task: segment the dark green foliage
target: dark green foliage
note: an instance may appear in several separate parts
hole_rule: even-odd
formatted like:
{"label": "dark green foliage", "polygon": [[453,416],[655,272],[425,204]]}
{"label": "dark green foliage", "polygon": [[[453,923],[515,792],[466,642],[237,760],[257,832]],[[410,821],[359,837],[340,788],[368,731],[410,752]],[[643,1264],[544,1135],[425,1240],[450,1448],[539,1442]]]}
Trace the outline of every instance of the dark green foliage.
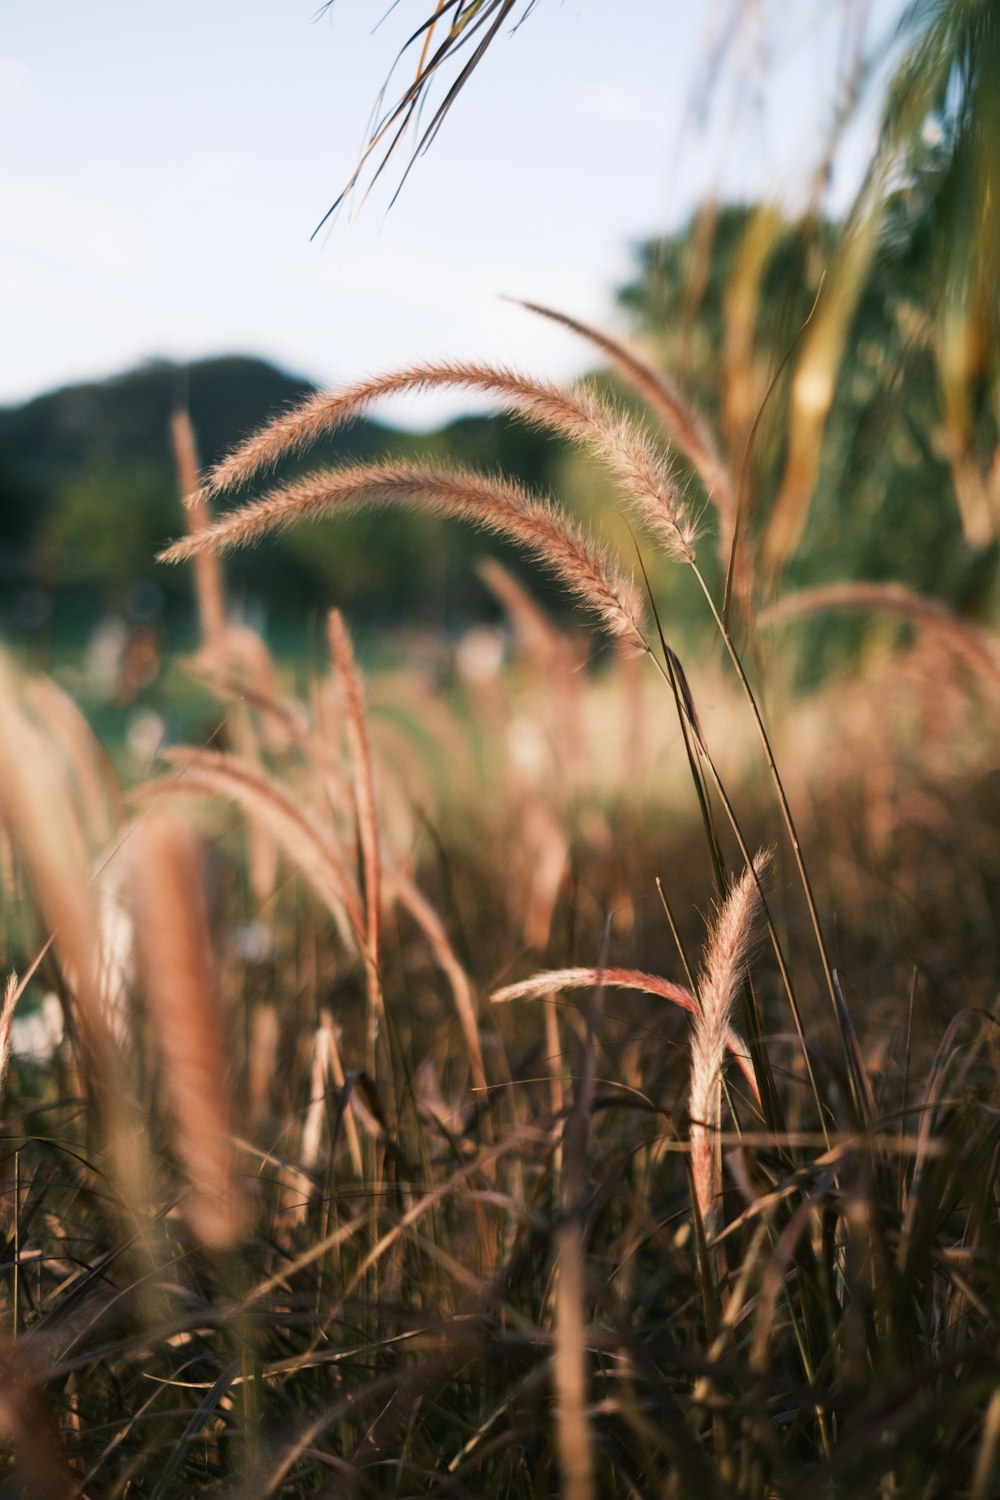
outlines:
{"label": "dark green foliage", "polygon": [[20,408],[0,410],[0,473],[3,477],[2,539],[27,538],[35,532],[57,489],[87,466],[101,460],[144,462],[171,472],[170,415],[177,405],[188,405],[197,432],[203,462],[212,462],[259,423],[265,413],[304,397],[312,388],[308,382],[288,376],[261,360],[229,356],[178,367],[161,360],[105,382],[74,386],[39,397]]}
{"label": "dark green foliage", "polygon": [[[837,378],[808,525],[781,583],[782,591],[847,578],[899,581],[950,604],[961,616],[985,617],[994,603],[999,552],[996,544],[972,550],[966,541],[947,457],[939,377],[928,324],[937,284],[937,263],[929,226],[937,212],[935,168],[930,163],[889,205],[883,241],[859,301]],[[724,428],[726,301],[738,256],[759,210],[732,205],[697,219],[676,239],[650,242],[637,249],[638,275],[619,295],[641,331],[655,346],[657,362],[676,376],[718,430]],[[782,225],[762,277],[753,351],[769,381],[802,330],[837,244],[835,226],[808,220]],[[795,365],[792,358],[769,396],[751,446],[730,446],[730,468],[744,475],[748,534],[759,547],[780,486],[787,457],[788,397]],[[811,681],[855,653],[872,627],[864,622],[825,619],[802,625],[802,655]],[[975,441],[984,468],[997,442],[997,418],[984,400]]]}
{"label": "dark green foliage", "polygon": [[[17,590],[38,585],[64,600],[77,624],[108,607],[123,608],[142,579],[151,577],[171,596],[188,594],[180,575],[152,564],[153,555],[183,528],[169,433],[171,412],[178,402],[188,402],[203,464],[210,465],[272,414],[307,395],[314,388],[258,360],[232,357],[174,366],[162,362],[104,383],[68,388],[0,413],[0,568],[16,604]],[[273,547],[234,558],[226,572],[233,598],[253,603],[265,600],[279,633],[286,618],[300,619],[303,607],[321,612],[335,602],[358,618],[388,623],[405,618],[439,626],[492,612],[493,604],[471,567],[485,545],[463,529],[413,517],[360,516],[278,541]],[[503,417],[468,417],[427,435],[402,433],[362,418],[310,453],[308,464],[362,462],[375,456],[426,457],[510,473],[532,487],[545,489],[558,462],[558,447]],[[492,548],[509,559],[514,555],[497,544]]]}
{"label": "dark green foliage", "polygon": [[176,524],[177,495],[168,470],[147,461],[117,459],[110,452],[73,475],[56,489],[36,555],[40,573],[65,585],[90,584],[110,598],[127,598],[135,583],[150,572],[149,561],[165,532]]}

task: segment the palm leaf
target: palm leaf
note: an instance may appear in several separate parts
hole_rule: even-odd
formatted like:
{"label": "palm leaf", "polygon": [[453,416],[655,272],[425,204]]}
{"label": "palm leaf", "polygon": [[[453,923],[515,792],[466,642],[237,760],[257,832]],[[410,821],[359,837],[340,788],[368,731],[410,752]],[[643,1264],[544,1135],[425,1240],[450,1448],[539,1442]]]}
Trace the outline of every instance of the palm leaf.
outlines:
{"label": "palm leaf", "polygon": [[[394,104],[376,121],[368,140],[345,185],[313,231],[314,238],[371,166],[373,171],[365,191],[367,195],[401,145],[411,124],[416,120],[438,75],[466,49],[471,49],[426,128],[420,134],[392,200],[398,196],[416,160],[432,142],[450,110],[504,24],[518,4],[518,0],[437,0],[433,11],[410,36],[397,56],[396,63],[417,43],[423,44],[415,76]],[[450,11],[451,18],[447,33],[434,51],[430,51],[434,32]],[[535,9],[537,0],[521,0],[522,12],[514,29]],[[322,10],[329,9],[334,0],[327,0]]]}

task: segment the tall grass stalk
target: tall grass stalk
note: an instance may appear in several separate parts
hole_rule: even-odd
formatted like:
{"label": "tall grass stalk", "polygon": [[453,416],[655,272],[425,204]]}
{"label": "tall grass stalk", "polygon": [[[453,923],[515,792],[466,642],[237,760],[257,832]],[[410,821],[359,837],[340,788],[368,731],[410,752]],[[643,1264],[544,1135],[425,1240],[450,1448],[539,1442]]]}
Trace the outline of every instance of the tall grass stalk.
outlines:
{"label": "tall grass stalk", "polygon": [[[170,745],[123,835],[123,802],[82,718],[55,689],[9,684],[0,704],[0,886],[9,932],[4,965],[26,977],[8,988],[0,1035],[13,1038],[42,983],[56,987],[78,1031],[104,1024],[109,1050],[59,1048],[44,1066],[13,1049],[5,1092],[0,1206],[16,1347],[3,1346],[3,1417],[27,1492],[167,1496],[477,1495],[756,1500],[990,1494],[998,1445],[997,1013],[979,980],[948,967],[967,938],[986,953],[992,869],[955,776],[932,808],[935,858],[858,859],[852,826],[874,816],[846,750],[827,781],[795,777],[811,821],[798,832],[740,650],[695,561],[693,529],[664,454],[644,430],[586,389],[568,392],[485,366],[420,366],[309,401],[208,475],[195,506],[228,492],[389,391],[438,383],[473,386],[599,457],[626,507],[676,560],[693,565],[740,689],[695,691],[658,618],[654,650],[632,579],[560,509],[503,480],[422,465],[366,464],[300,478],[193,532],[168,555],[192,560],[307,518],[396,504],[466,521],[541,558],[615,643],[618,672],[582,672],[584,653],[508,575],[485,569],[521,648],[511,667],[449,681],[450,703],[392,673],[362,681],[345,622],[330,618],[331,670],[298,702],[260,635],[219,615],[193,665],[202,686],[226,702],[230,745]],[[94,873],[125,842],[140,964],[117,992],[113,1033],[93,932],[101,920]],[[773,836],[737,743],[748,700],[746,766],[764,756],[807,896],[778,937],[755,847]],[[862,955],[849,1015],[838,972],[827,968],[843,1063],[812,1029],[809,960],[834,900]],[[619,674],[649,654],[672,696],[699,808],[679,817],[658,722]],[[662,415],[708,487],[714,446],[667,383]],[[892,904],[915,982],[905,1020],[880,900]],[[272,845],[270,883],[243,879],[244,824]],[[892,595],[907,617],[971,650],[965,629]],[[710,695],[730,738],[723,777],[711,752]],[[830,849],[813,891],[801,851],[806,835]],[[778,966],[749,961],[766,923]],[[643,369],[609,341],[604,350],[641,387]],[[579,963],[612,909],[599,964]],[[163,1147],[114,1166],[128,1141]],[[780,1028],[784,989],[799,1038]],[[696,915],[714,886],[715,914]]]}
{"label": "tall grass stalk", "polygon": [[379,1037],[384,1024],[384,1004],[380,974],[381,936],[381,870],[378,823],[372,767],[363,702],[363,691],[347,629],[339,611],[332,610],[328,618],[328,631],[332,658],[343,693],[346,723],[354,774],[354,797],[358,838],[362,854],[365,937],[364,951],[368,990],[368,1069],[373,1079],[378,1076]]}
{"label": "tall grass stalk", "polygon": [[709,1235],[714,1235],[720,1220],[721,1154],[718,1142],[721,1112],[723,1062],[731,1031],[731,1019],[742,984],[760,910],[759,888],[771,858],[769,852],[761,852],[732,888],[716,917],[706,946],[699,988],[699,1002],[691,1034],[691,1079],[689,1101],[692,1172],[700,1217]]}
{"label": "tall grass stalk", "polygon": [[183,1206],[202,1241],[217,1249],[229,1249],[240,1236],[244,1215],[233,1172],[231,1136],[232,1123],[225,1063],[228,1051],[211,960],[212,949],[196,842],[192,833],[166,811],[144,820],[133,848],[136,927],[151,1021],[162,1059],[163,1082],[170,1102],[176,1148],[194,1191]]}

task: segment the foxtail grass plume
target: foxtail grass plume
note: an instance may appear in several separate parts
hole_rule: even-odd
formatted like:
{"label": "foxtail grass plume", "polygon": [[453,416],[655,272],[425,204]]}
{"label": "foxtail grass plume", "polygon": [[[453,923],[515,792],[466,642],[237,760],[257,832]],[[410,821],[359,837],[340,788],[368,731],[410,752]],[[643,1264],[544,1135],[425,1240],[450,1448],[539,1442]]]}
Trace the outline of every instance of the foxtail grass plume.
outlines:
{"label": "foxtail grass plume", "polygon": [[183,1205],[196,1233],[208,1244],[221,1249],[233,1245],[240,1236],[244,1216],[234,1177],[230,1114],[226,1078],[227,1047],[211,959],[211,945],[197,844],[191,831],[169,813],[157,810],[139,828],[134,873],[136,927],[147,1003],[162,1062],[163,1085],[169,1102],[176,1152],[194,1190]]}
{"label": "foxtail grass plume", "polygon": [[633,582],[616,567],[608,553],[549,501],[531,495],[514,482],[457,469],[432,469],[410,464],[376,464],[320,471],[278,489],[176,543],[161,554],[161,561],[182,562],[207,549],[219,552],[258,541],[261,537],[311,518],[388,505],[405,505],[465,521],[521,546],[558,577],[576,599],[597,616],[607,633],[639,652],[646,649],[641,627],[643,602]]}
{"label": "foxtail grass plume", "polygon": [[99,919],[86,836],[65,761],[54,743],[41,733],[22,705],[27,696],[4,658],[0,657],[0,822],[26,871],[45,931],[52,940],[68,990],[72,990],[73,1012],[88,1084],[113,1106],[118,1096],[110,1087],[113,1051],[99,985]]}
{"label": "foxtail grass plume", "polygon": [[220,462],[205,479],[202,499],[240,488],[261,473],[271,471],[283,457],[302,451],[356,418],[374,401],[385,396],[449,387],[472,389],[496,398],[517,417],[585,448],[616,477],[633,510],[671,556],[693,562],[697,530],[660,448],[634,419],[610,406],[585,384],[570,392],[549,383],[538,382],[506,368],[482,364],[442,362],[422,364],[365,380],[336,391],[316,394],[272,420]]}
{"label": "foxtail grass plume", "polygon": [[687,457],[695,468],[727,531],[731,531],[736,511],[735,488],[704,417],[661,371],[654,369],[634,350],[605,333],[574,317],[532,301],[512,299],[516,305],[556,323],[583,338],[605,355],[661,420],[677,449]]}
{"label": "foxtail grass plume", "polygon": [[148,800],[173,795],[227,798],[239,805],[249,819],[268,832],[289,862],[301,872],[332,914],[342,939],[364,956],[366,949],[365,923],[359,894],[345,856],[330,832],[273,777],[234,756],[191,747],[174,746],[161,751],[161,759],[179,768],[175,775],[145,784],[138,793]]}
{"label": "foxtail grass plume", "polygon": [[[199,484],[199,468],[195,436],[188,411],[183,407],[173,411],[171,419],[171,435],[179,488],[187,512],[189,529],[194,532],[204,528],[210,521],[209,511]],[[203,645],[218,648],[226,631],[226,616],[224,586],[218,560],[210,552],[198,556],[195,561],[195,592]]]}
{"label": "foxtail grass plume", "polygon": [[770,852],[762,850],[755,856],[752,869],[747,868],[733,885],[719,910],[705,946],[699,989],[699,1004],[690,1035],[691,1073],[689,1102],[692,1173],[699,1212],[708,1232],[713,1233],[718,1220],[718,1199],[721,1188],[721,1154],[718,1136],[720,1126],[722,1069],[735,1006],[743,980],[762,905],[760,885],[770,863]]}
{"label": "foxtail grass plume", "polygon": [[71,775],[80,827],[88,850],[92,852],[105,849],[111,844],[122,816],[122,800],[109,757],[97,740],[80,708],[68,692],[49,677],[38,675],[27,678],[22,686],[24,704],[41,729],[48,743],[57,749]]}
{"label": "foxtail grass plume", "polygon": [[[641,991],[668,1000],[695,1015],[699,1015],[699,1006],[694,996],[684,987],[655,975],[631,969],[578,967],[543,971],[526,980],[505,986],[493,992],[490,998],[495,1003],[540,999],[562,990],[585,988],[613,988]],[[759,1099],[759,1089],[747,1045],[727,1021],[722,1045],[731,1053],[744,1075],[755,1097]]]}

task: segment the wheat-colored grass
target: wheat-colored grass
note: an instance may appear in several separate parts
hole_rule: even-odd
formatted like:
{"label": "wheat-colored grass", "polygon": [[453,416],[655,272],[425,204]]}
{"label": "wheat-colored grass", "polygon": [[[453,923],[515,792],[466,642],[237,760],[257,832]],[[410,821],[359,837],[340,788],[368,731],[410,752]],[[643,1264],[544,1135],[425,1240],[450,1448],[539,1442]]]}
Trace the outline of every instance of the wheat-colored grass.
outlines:
{"label": "wheat-colored grass", "polygon": [[0,818],[23,865],[74,1000],[74,1018],[83,1052],[91,1054],[94,1087],[106,1091],[110,1082],[112,1046],[100,993],[98,939],[99,917],[85,838],[65,761],[23,710],[20,686],[4,660],[0,658]]}
{"label": "wheat-colored grass", "polygon": [[559,673],[561,667],[579,667],[582,657],[578,644],[557,629],[522,582],[495,558],[484,558],[476,564],[476,572],[508,613],[515,634],[522,649],[546,671]]}
{"label": "wheat-colored grass", "polygon": [[[686,988],[655,975],[630,969],[577,967],[541,972],[524,981],[505,986],[493,992],[491,1001],[501,1004],[519,1000],[544,999],[561,990],[602,987],[641,991],[670,1001],[697,1016],[699,1012],[698,1000]],[[730,1051],[752,1090],[755,1098],[759,1099],[759,1089],[747,1046],[730,1024],[728,1014],[722,1036],[722,1047]]]}
{"label": "wheat-colored grass", "polygon": [[273,1083],[276,1075],[280,1030],[277,1010],[273,1001],[256,1007],[251,1020],[247,1062],[247,1085],[248,1115],[251,1125],[260,1125],[270,1113]]}
{"label": "wheat-colored grass", "polygon": [[586,449],[613,474],[640,517],[670,554],[691,562],[698,531],[660,448],[640,424],[607,403],[585,385],[569,392],[498,366],[442,362],[418,365],[365,380],[333,392],[317,394],[273,420],[236,449],[207,475],[203,494],[213,496],[238,488],[273,468],[286,455],[298,453],[360,415],[375,400],[390,395],[450,387],[468,388],[493,396],[516,415]]}
{"label": "wheat-colored grass", "polygon": [[321,471],[283,487],[229,515],[204,530],[179,541],[161,554],[161,561],[186,561],[205,549],[219,552],[257,542],[265,535],[317,517],[388,505],[402,505],[465,521],[520,545],[553,572],[579,601],[592,611],[612,637],[626,641],[638,651],[644,650],[641,598],[633,582],[618,569],[608,553],[551,503],[530,495],[516,483],[460,470],[431,469],[407,464],[373,465]]}
{"label": "wheat-colored grass", "polygon": [[74,1500],[83,1493],[80,1478],[67,1464],[58,1423],[45,1391],[42,1371],[34,1366],[23,1340],[14,1343],[5,1333],[0,1336],[0,1429],[3,1433],[5,1449],[13,1451],[16,1492],[29,1495],[32,1500]]}
{"label": "wheat-colored grass", "polygon": [[[494,558],[486,558],[477,564],[476,571],[507,612],[520,647],[544,676],[546,689],[551,689],[558,705],[558,733],[553,736],[554,746],[571,782],[576,784],[585,773],[587,759],[582,714],[582,653],[579,642],[558,629],[539,606],[522,582]],[[623,654],[630,662],[633,658],[626,648]]]}
{"label": "wheat-colored grass", "polygon": [[366,949],[366,934],[360,896],[346,859],[330,832],[275,779],[230,755],[189,747],[171,747],[161,752],[162,758],[180,770],[170,778],[160,778],[139,788],[137,794],[145,799],[182,795],[225,797],[237,803],[249,818],[268,831],[291,864],[300,870],[336,920],[340,931],[362,954]]}
{"label": "wheat-colored grass", "polygon": [[71,786],[83,833],[91,851],[102,850],[110,844],[121,817],[122,801],[119,788],[108,757],[93,735],[82,712],[66,691],[50,677],[38,675],[28,678],[23,685],[24,703],[43,729],[54,752],[61,757],[71,776]]}
{"label": "wheat-colored grass", "polygon": [[567,1500],[593,1500],[595,1493],[594,1443],[588,1404],[589,1369],[588,1310],[591,1300],[587,1282],[587,1238],[588,1162],[596,1079],[596,1057],[603,1011],[604,985],[598,983],[592,995],[573,1097],[562,1134],[561,1211],[554,1238],[555,1310],[553,1380],[561,1491]]}
{"label": "wheat-colored grass", "polygon": [[961,661],[970,667],[995,692],[1000,689],[1000,661],[991,637],[974,623],[958,616],[942,601],[924,596],[899,583],[861,580],[845,580],[799,591],[785,597],[760,614],[759,624],[769,625],[812,614],[836,610],[891,613],[935,633]]}
{"label": "wheat-colored grass", "polygon": [[[190,531],[196,532],[205,528],[211,519],[205,496],[200,487],[198,458],[195,436],[188,411],[179,407],[171,415],[171,434],[175,464],[181,496],[185,503]],[[223,578],[218,559],[209,553],[202,553],[195,559],[194,570],[196,599],[203,643],[207,648],[219,648],[227,628]]]}
{"label": "wheat-colored grass", "polygon": [[235,704],[240,703],[257,715],[261,723],[261,737],[267,750],[276,755],[283,755],[293,746],[303,754],[322,783],[331,807],[339,812],[349,809],[352,803],[352,785],[337,750],[322,733],[322,727],[312,728],[302,704],[278,696],[276,687],[269,688],[247,682],[230,670],[227,663],[201,654],[189,664],[189,671],[221,698]]}
{"label": "wheat-colored grass", "polygon": [[0,1107],[3,1102],[11,1050],[11,1035],[15,1008],[21,992],[16,972],[11,972],[5,984],[2,1006],[0,1010]]}
{"label": "wheat-colored grass", "polygon": [[353,773],[355,813],[363,874],[365,929],[365,951],[369,998],[368,1037],[368,1070],[374,1078],[379,1029],[383,1020],[384,1004],[380,980],[381,944],[381,869],[377,812],[362,685],[347,629],[339,610],[330,610],[327,621],[330,649],[342,694]]}
{"label": "wheat-colored grass", "polygon": [[722,1071],[732,1018],[761,911],[760,883],[770,862],[770,853],[760,850],[750,868],[732,886],[717,915],[704,950],[696,1018],[691,1031],[691,1075],[689,1102],[692,1172],[699,1213],[710,1233],[718,1222],[718,1199],[721,1188],[721,1154],[718,1137],[721,1120],[721,1093]]}
{"label": "wheat-colored grass", "polygon": [[[318,1159],[322,1128],[327,1112],[327,1090],[331,1081],[343,1096],[346,1080],[332,1014],[324,1007],[320,1013],[313,1041],[313,1063],[310,1086],[310,1098],[303,1126],[300,1154],[301,1166],[312,1171]],[[343,1113],[343,1127],[354,1174],[360,1181],[363,1173],[363,1160],[357,1126],[353,1112],[347,1108]]]}
{"label": "wheat-colored grass", "polygon": [[588,1365],[586,1299],[586,1241],[582,1224],[575,1218],[562,1224],[556,1231],[555,1246],[557,1268],[553,1376],[555,1396],[558,1447],[562,1480],[561,1494],[568,1500],[595,1500],[593,1443],[587,1412],[587,1369]]}
{"label": "wheat-colored grass", "polygon": [[553,321],[584,338],[605,356],[659,417],[676,446],[691,462],[719,513],[726,532],[731,531],[736,511],[736,494],[728,470],[719,453],[710,429],[704,417],[663,372],[656,370],[633,349],[583,321],[539,303],[514,299],[523,308]]}
{"label": "wheat-colored grass", "polygon": [[474,994],[465,970],[456,955],[438,913],[412,880],[396,867],[386,871],[386,883],[391,896],[407,911],[423,932],[439,967],[448,979],[468,1054],[473,1085],[482,1094],[486,1092],[487,1083]]}
{"label": "wheat-colored grass", "polygon": [[162,1061],[163,1084],[169,1101],[176,1151],[194,1190],[183,1206],[198,1236],[219,1249],[233,1245],[241,1234],[244,1214],[234,1175],[226,1062],[228,1050],[212,962],[212,951],[197,844],[191,831],[169,813],[159,808],[144,820],[136,835],[132,879],[137,939],[147,1004]]}

